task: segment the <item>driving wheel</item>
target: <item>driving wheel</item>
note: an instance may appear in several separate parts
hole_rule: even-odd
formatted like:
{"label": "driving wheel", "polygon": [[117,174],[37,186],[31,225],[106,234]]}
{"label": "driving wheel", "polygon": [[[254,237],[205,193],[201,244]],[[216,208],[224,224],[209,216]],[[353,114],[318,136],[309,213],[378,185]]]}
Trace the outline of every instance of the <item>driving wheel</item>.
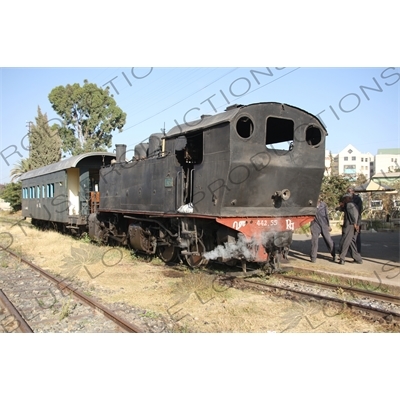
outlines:
{"label": "driving wheel", "polygon": [[205,251],[205,247],[201,240],[199,239],[196,246],[196,244],[192,244],[190,247],[189,251],[193,253],[189,255],[185,255],[185,259],[188,265],[193,268],[197,268],[208,263],[207,259],[203,258],[203,255]]}
{"label": "driving wheel", "polygon": [[165,246],[157,246],[157,255],[163,262],[168,263],[173,262],[177,259],[178,252],[176,247],[172,245],[169,245]]}

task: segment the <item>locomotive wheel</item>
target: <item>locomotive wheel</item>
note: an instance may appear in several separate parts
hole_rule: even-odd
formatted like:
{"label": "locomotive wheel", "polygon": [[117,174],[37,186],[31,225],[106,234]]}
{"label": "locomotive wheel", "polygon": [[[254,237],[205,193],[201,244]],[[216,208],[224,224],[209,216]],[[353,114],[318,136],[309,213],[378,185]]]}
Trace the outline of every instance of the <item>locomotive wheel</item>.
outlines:
{"label": "locomotive wheel", "polygon": [[203,243],[199,240],[198,239],[197,246],[193,243],[190,247],[189,251],[192,252],[199,252],[198,256],[197,254],[185,255],[185,259],[188,265],[193,268],[197,268],[208,263],[208,260],[203,258],[202,254],[205,252],[205,248]]}
{"label": "locomotive wheel", "polygon": [[174,246],[171,245],[167,246],[157,246],[157,255],[162,261],[166,263],[173,262],[176,260],[178,253],[177,248]]}

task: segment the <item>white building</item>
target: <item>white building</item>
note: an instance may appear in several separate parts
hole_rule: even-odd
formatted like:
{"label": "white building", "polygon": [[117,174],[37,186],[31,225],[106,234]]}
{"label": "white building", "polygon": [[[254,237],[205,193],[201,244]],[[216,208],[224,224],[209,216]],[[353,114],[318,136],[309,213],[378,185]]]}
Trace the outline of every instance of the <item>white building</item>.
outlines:
{"label": "white building", "polygon": [[330,151],[329,150],[325,150],[325,170],[324,174],[325,176],[329,176],[332,174],[331,167],[332,169],[331,160],[332,156]]}
{"label": "white building", "polygon": [[353,146],[354,145],[348,144],[342,151],[335,155],[333,155],[333,160],[331,167],[331,173],[334,175],[342,175],[346,176],[351,180],[356,180],[358,175],[363,174],[369,180],[375,172],[374,163],[374,156],[370,153],[362,153]]}
{"label": "white building", "polygon": [[400,168],[400,149],[396,148],[390,149],[378,149],[378,153],[375,157],[375,171],[377,174],[381,174],[390,172],[394,172]]}

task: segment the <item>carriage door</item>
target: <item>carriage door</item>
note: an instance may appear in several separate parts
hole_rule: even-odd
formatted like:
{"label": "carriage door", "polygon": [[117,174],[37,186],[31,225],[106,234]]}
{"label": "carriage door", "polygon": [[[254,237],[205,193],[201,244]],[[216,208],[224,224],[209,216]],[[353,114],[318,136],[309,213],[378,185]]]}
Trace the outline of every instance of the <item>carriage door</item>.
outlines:
{"label": "carriage door", "polygon": [[79,215],[80,208],[79,205],[79,168],[71,168],[67,170],[67,179],[68,197],[69,211],[69,215]]}

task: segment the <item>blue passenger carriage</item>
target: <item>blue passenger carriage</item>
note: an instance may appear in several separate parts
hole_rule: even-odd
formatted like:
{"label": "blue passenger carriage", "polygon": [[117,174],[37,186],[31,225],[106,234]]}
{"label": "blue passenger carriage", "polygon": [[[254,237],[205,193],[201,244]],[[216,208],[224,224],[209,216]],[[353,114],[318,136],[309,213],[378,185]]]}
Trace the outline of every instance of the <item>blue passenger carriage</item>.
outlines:
{"label": "blue passenger carriage", "polygon": [[115,158],[115,154],[104,152],[91,152],[66,159],[25,173],[21,176],[22,186],[22,216],[32,218],[33,224],[44,227],[50,225],[60,228],[78,229],[87,225],[87,218],[96,205],[96,196],[91,196],[91,192],[98,193],[99,171],[102,166],[109,164]]}

